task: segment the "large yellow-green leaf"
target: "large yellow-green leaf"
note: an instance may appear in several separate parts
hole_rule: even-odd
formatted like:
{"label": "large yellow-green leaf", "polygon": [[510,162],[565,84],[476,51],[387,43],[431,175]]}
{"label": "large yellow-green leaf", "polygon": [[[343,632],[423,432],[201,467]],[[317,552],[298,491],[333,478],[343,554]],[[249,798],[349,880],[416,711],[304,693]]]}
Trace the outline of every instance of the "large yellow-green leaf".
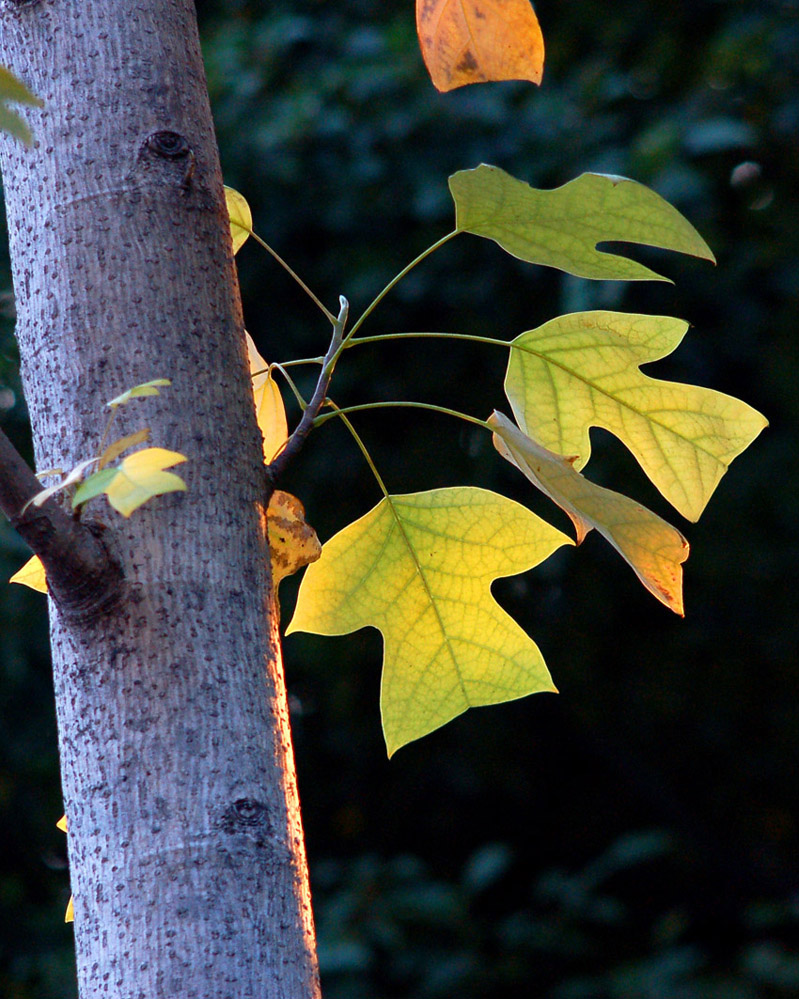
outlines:
{"label": "large yellow-green leaf", "polygon": [[19,139],[27,145],[31,144],[32,138],[29,128],[23,120],[6,106],[8,101],[29,106],[42,107],[44,103],[30,91],[26,86],[4,67],[0,66],[0,131],[5,131]]}
{"label": "large yellow-green leaf", "polygon": [[389,755],[403,745],[434,730],[473,706],[497,703],[554,688],[538,647],[491,597],[491,581],[533,568],[570,539],[521,505],[484,489],[461,487],[395,496],[385,500],[323,545],[321,560],[310,566],[301,584],[295,615],[287,632],[302,631],[338,636],[371,625],[383,633],[385,648],[381,693],[383,727]]}
{"label": "large yellow-green leaf", "polygon": [[186,486],[181,477],[163,470],[187,460],[183,454],[161,448],[146,448],[125,458],[117,468],[105,468],[86,479],[77,489],[73,501],[74,508],[104,493],[113,507],[125,517],[129,517],[135,510],[153,497],[176,491],[186,491]]}
{"label": "large yellow-green leaf", "polygon": [[707,388],[656,379],[642,373],[638,365],[663,358],[677,347],[688,328],[686,322],[668,317],[597,311],[564,315],[514,339],[504,387],[520,428],[548,448],[566,456],[577,456],[576,467],[582,468],[590,456],[589,427],[601,426],[621,439],[665,498],[688,519],[697,520],[731,461],[749,445],[768,423],[761,414],[740,400]]}
{"label": "large yellow-green leaf", "polygon": [[250,208],[244,196],[232,188],[225,186],[224,190],[229,217],[234,256],[251,234],[253,222]]}
{"label": "large yellow-green leaf", "polygon": [[288,438],[288,428],[285,408],[280,391],[272,375],[268,364],[259,353],[250,335],[246,333],[249,363],[258,425],[262,433],[264,458],[268,465],[282,449]]}
{"label": "large yellow-green leaf", "polygon": [[595,249],[600,242],[617,241],[647,245],[714,260],[711,250],[689,222],[663,198],[639,183],[620,177],[586,173],[555,190],[536,190],[498,168],[483,164],[474,169],[457,172],[448,181],[456,207],[456,229],[492,239],[509,253],[528,262],[547,265],[584,278],[627,280],[668,280],[631,259]]}
{"label": "large yellow-green leaf", "polygon": [[495,411],[488,422],[495,428],[494,443],[500,454],[517,467],[527,478],[566,512],[575,526],[578,545],[593,527],[614,547],[633,569],[644,587],[675,613],[683,616],[682,565],[689,553],[688,543],[681,533],[646,508],[625,496],[592,483],[575,470],[570,460],[543,447],[524,434],[502,414]]}

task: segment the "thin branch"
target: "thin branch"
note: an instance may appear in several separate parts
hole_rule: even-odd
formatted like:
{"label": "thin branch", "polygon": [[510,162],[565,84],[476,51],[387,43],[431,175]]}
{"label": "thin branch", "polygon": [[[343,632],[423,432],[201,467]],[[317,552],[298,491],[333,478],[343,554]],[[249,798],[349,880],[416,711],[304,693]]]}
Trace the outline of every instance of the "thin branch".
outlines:
{"label": "thin branch", "polygon": [[327,352],[325,356],[315,390],[308,404],[304,410],[300,421],[283,449],[275,458],[267,468],[268,476],[272,483],[276,482],[300,450],[314,425],[315,420],[324,404],[336,362],[341,352],[350,304],[344,296],[340,296],[340,313],[333,323],[333,335]]}
{"label": "thin branch", "polygon": [[122,572],[100,537],[101,531],[96,525],[84,524],[69,514],[51,497],[39,507],[29,503],[42,488],[39,481],[0,428],[0,508],[20,535],[44,564],[49,590],[63,615],[74,621],[94,619],[117,603],[121,595]]}

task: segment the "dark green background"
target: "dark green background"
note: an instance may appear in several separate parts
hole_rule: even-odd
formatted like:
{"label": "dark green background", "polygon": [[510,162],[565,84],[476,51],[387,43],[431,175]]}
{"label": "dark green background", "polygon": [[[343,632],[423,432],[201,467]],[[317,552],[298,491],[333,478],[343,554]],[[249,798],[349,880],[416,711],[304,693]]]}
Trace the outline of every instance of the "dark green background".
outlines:
{"label": "dark green background", "polygon": [[[337,640],[292,635],[285,652],[327,999],[542,997],[549,999],[746,999],[799,996],[799,707],[797,566],[797,328],[799,324],[799,6],[796,1],[648,0],[538,4],[549,53],[544,85],[487,85],[438,96],[426,76],[416,44],[412,4],[299,1],[283,4],[201,2],[205,51],[226,179],[250,199],[258,231],[286,256],[331,308],[343,292],[357,313],[401,266],[453,226],[446,178],[453,171],[489,161],[538,186],[554,187],[589,169],[631,176],[654,187],[690,217],[715,250],[719,267],[673,255],[635,252],[674,279],[675,285],[589,283],[519,264],[486,241],[463,235],[425,263],[387,300],[366,331],[445,330],[509,338],[561,312],[601,306],[678,315],[694,326],[684,345],[651,373],[701,383],[742,397],[768,415],[771,426],[725,477],[699,525],[686,524],[663,504],[619,442],[596,431],[592,478],[635,495],[683,529],[691,541],[684,622],[657,604],[600,538],[558,555],[537,571],[496,586],[500,599],[541,645],[561,693],[474,711],[386,761],[377,713],[381,641],[372,630]],[[19,587],[0,588],[0,995],[22,999],[67,999],[74,995],[70,929],[60,921],[68,892],[58,775],[43,599]],[[434,401],[484,416],[502,400],[503,350],[419,341],[351,352],[337,373],[333,396],[341,405],[400,397]],[[357,424],[394,492],[471,482],[504,491],[565,526],[494,453],[486,436],[447,419],[398,411],[359,417]],[[248,327],[270,360],[321,354],[328,332],[316,309],[252,242],[238,255]],[[323,540],[374,504],[380,495],[343,428],[329,424],[315,435],[285,484],[302,497]],[[9,317],[0,324],[0,420],[23,447],[26,432]],[[8,577],[28,555],[4,523],[0,527],[0,579]],[[0,291],[11,290],[6,261],[1,263]],[[294,601],[291,582],[282,594],[286,615]]]}

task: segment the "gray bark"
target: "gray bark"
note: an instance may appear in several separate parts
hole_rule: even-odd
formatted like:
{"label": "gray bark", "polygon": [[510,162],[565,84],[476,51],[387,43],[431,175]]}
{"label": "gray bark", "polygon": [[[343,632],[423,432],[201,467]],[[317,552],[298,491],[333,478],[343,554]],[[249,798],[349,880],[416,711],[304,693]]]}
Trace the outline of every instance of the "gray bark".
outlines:
{"label": "gray bark", "polygon": [[96,613],[70,614],[51,600],[51,633],[81,999],[244,999],[307,999],[318,994],[313,930],[276,616],[265,536],[265,478],[246,365],[241,312],[194,13],[191,0],[0,0],[0,59],[46,102],[43,111],[25,112],[37,140],[32,150],[4,136],[0,141],[24,383],[33,428],[37,466],[69,468],[96,452],[106,417],[104,402],[132,385],[157,377],[171,377],[172,387],[122,410],[118,434],[150,426],[153,444],[182,452],[190,460],[178,468],[189,491],[155,499],[125,520],[99,499],[89,504],[106,547],[124,575],[118,600]]}

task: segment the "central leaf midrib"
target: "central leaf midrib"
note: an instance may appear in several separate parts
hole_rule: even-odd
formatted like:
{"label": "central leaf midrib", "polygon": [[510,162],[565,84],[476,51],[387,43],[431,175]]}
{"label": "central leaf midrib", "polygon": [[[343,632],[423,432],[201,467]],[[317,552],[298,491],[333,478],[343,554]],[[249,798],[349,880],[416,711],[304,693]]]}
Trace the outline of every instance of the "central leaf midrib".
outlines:
{"label": "central leaf midrib", "polygon": [[[597,385],[584,376],[562,363],[544,354],[525,345],[511,343],[512,348],[528,353],[561,370],[584,384],[592,390],[611,400],[619,406],[649,422],[661,428],[668,433],[701,451],[720,464],[718,457],[695,441],[686,437],[656,418],[619,399],[610,392]],[[651,363],[642,361],[635,365],[641,378],[649,382],[660,383],[667,385],[679,385],[688,383],[670,382],[664,379],[653,378],[640,371],[640,363]],[[606,425],[603,429],[610,429]],[[619,437],[623,442],[625,438]]]}

